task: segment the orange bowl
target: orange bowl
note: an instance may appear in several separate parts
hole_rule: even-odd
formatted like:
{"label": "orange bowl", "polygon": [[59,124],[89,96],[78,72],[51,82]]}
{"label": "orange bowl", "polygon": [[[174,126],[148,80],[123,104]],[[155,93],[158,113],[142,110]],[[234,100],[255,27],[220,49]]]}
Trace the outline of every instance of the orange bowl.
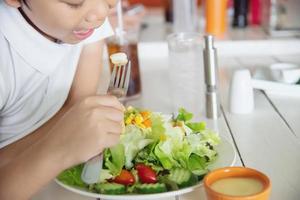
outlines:
{"label": "orange bowl", "polygon": [[[264,174],[256,170],[250,168],[240,167],[226,167],[224,168],[216,169],[205,176],[204,180],[204,184],[205,190],[207,197],[208,200],[268,200],[270,195],[271,188],[271,184],[269,178]],[[233,196],[224,194],[217,192],[211,188],[211,186],[215,181],[226,178],[234,178],[254,178],[260,181],[263,185],[263,189],[259,193],[251,194],[253,195],[239,196]]]}

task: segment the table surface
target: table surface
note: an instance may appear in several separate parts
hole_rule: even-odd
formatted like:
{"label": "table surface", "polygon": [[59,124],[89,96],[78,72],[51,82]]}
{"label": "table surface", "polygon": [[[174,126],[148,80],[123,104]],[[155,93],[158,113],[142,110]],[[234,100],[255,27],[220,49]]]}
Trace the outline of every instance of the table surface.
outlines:
{"label": "table surface", "polygon": [[[270,94],[259,90],[255,90],[255,109],[249,114],[239,115],[228,112],[228,93],[231,75],[234,69],[239,68],[248,68],[253,72],[256,68],[267,67],[271,64],[277,62],[292,62],[300,65],[300,46],[299,41],[293,41],[294,49],[289,42],[284,42],[277,45],[272,45],[271,55],[266,53],[264,47],[270,45],[270,43],[257,43],[254,49],[248,51],[243,54],[239,49],[244,49],[248,44],[241,42],[235,45],[236,50],[229,53],[226,50],[230,44],[224,43],[216,44],[220,50],[219,57],[219,69],[221,102],[222,106],[222,115],[217,121],[207,120],[209,126],[217,123],[220,135],[229,138],[238,153],[238,158],[235,165],[249,167],[257,169],[268,175],[272,183],[271,200],[296,200],[300,198],[300,124],[298,121],[300,117],[300,99],[295,97],[289,97]],[[173,100],[169,94],[170,90],[170,85],[167,80],[170,70],[168,66],[167,51],[167,45],[164,43],[144,43],[139,45],[139,54],[142,83],[142,94],[141,98],[127,104],[146,108],[167,113],[172,112],[172,104]],[[35,200],[61,199],[68,200],[87,200],[92,198],[84,197],[68,191],[52,182],[33,198]],[[202,186],[193,192],[181,196],[177,199],[183,200],[206,199],[204,193]],[[106,77],[108,71],[104,70],[103,77]],[[174,200],[175,198],[165,199],[168,200]]]}

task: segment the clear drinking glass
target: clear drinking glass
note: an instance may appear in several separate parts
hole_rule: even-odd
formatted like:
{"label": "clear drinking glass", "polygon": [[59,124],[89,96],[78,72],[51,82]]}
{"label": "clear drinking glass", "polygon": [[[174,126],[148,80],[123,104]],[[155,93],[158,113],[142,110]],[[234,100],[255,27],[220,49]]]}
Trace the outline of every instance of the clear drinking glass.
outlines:
{"label": "clear drinking glass", "polygon": [[204,99],[204,78],[203,55],[203,38],[201,34],[195,33],[185,32],[187,33],[174,33],[168,36],[167,38],[169,54],[169,68],[170,86],[172,98],[173,106],[173,112],[178,111],[178,108],[183,107],[187,110],[194,113],[197,118],[202,113],[205,104]]}
{"label": "clear drinking glass", "polygon": [[193,32],[197,31],[197,0],[173,0],[173,9],[174,21],[173,28],[175,33],[182,32]]}

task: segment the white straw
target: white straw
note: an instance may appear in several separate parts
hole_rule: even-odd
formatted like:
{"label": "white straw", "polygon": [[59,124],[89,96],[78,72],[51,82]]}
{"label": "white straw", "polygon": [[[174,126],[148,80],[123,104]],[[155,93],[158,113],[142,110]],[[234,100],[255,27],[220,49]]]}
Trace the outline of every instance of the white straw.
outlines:
{"label": "white straw", "polygon": [[117,14],[118,24],[117,28],[116,33],[120,40],[120,45],[123,45],[124,43],[124,37],[123,22],[122,6],[122,2],[121,1],[123,0],[119,0],[117,4]]}

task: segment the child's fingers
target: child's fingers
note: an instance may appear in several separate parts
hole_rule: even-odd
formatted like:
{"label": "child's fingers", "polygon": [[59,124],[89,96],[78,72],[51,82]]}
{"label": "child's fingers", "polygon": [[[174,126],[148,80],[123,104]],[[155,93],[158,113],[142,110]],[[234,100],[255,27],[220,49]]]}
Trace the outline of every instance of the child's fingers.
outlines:
{"label": "child's fingers", "polygon": [[96,120],[99,119],[99,120],[103,118],[113,121],[118,122],[118,123],[123,121],[124,117],[124,112],[114,108],[104,106],[100,106],[96,108],[93,108],[91,112],[94,116]]}
{"label": "child's fingers", "polygon": [[104,148],[108,148],[114,146],[118,144],[120,139],[120,135],[119,134],[115,134],[111,133],[112,134],[108,134],[108,136],[106,140],[105,141]]}
{"label": "child's fingers", "polygon": [[82,102],[85,104],[89,106],[90,107],[97,107],[101,105],[102,106],[106,106],[115,108],[121,111],[124,111],[125,109],[124,107],[118,100],[115,96],[105,95],[101,95],[103,96],[94,96],[88,97]]}
{"label": "child's fingers", "polygon": [[99,128],[106,131],[107,133],[119,135],[122,133],[123,128],[122,123],[109,120],[107,120],[103,122],[99,122]]}

